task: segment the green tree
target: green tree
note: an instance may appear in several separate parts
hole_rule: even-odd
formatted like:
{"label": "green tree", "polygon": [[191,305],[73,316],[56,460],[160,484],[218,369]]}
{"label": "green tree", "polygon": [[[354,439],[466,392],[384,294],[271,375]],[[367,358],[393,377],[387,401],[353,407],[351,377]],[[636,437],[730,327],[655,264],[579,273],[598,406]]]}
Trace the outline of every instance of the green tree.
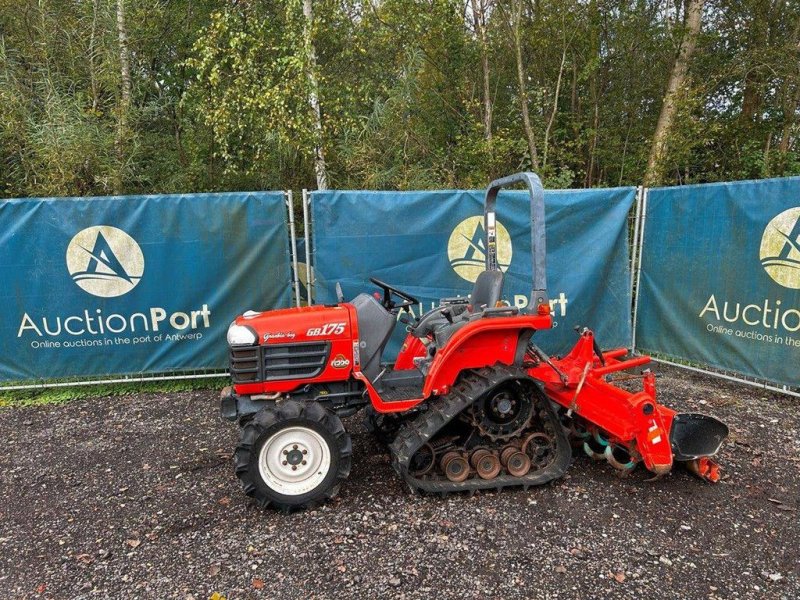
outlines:
{"label": "green tree", "polygon": [[[525,168],[537,168],[549,188],[642,184],[651,161],[652,181],[674,184],[800,174],[800,5],[789,0],[703,0],[702,28],[687,36],[699,0],[512,0],[201,0],[0,0],[0,189],[5,196],[60,195],[318,187],[359,188],[482,187],[489,179]],[[681,59],[690,38],[695,52]]]}

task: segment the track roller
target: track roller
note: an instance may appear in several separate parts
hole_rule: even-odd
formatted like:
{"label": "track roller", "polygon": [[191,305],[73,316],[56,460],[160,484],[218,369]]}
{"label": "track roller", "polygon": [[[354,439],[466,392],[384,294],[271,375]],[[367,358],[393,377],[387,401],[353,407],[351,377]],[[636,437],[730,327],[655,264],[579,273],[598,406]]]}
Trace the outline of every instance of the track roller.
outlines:
{"label": "track roller", "polygon": [[507,466],[508,461],[511,456],[518,452],[519,452],[519,448],[513,445],[508,445],[503,448],[500,455],[500,460],[503,467]]}
{"label": "track roller", "polygon": [[446,477],[453,482],[463,482],[468,478],[470,471],[469,465],[466,459],[457,453],[452,453],[456,456],[451,456],[446,462],[443,458],[442,467]]}
{"label": "track roller", "polygon": [[485,448],[478,448],[471,453],[469,462],[474,469],[477,469],[479,462],[487,456],[491,456],[492,452]]}
{"label": "track roller", "polygon": [[476,465],[475,468],[478,476],[485,480],[494,479],[501,472],[501,464],[499,459],[494,453],[488,452],[482,455],[480,459],[476,461]]}
{"label": "track roller", "polygon": [[531,467],[531,460],[529,456],[521,451],[517,451],[509,457],[507,462],[506,467],[510,475],[517,477],[525,476],[529,471]]}

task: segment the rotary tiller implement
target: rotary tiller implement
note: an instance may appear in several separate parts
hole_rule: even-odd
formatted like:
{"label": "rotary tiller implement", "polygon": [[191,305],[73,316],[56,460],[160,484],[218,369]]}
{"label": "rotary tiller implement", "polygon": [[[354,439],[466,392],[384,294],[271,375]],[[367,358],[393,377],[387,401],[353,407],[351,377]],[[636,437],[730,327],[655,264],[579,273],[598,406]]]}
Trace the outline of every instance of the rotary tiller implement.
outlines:
{"label": "rotary tiller implement", "polygon": [[728,433],[727,427],[715,418],[697,413],[678,413],[656,402],[655,374],[647,370],[642,374],[643,388],[641,392],[632,393],[613,385],[607,378],[613,373],[650,363],[650,357],[644,356],[622,359],[628,352],[625,348],[601,352],[591,331],[585,328],[579,332],[580,338],[570,353],[561,359],[547,359],[539,349],[532,349],[528,356],[528,373],[543,384],[546,395],[562,407],[562,420],[570,432],[572,440],[590,457],[597,460],[604,459],[623,473],[629,472],[640,462],[658,477],[668,473],[676,461],[685,465],[691,472],[708,481],[717,482],[720,477],[719,467],[710,457],[716,454]]}
{"label": "rotary tiller implement", "polygon": [[[719,468],[712,458],[727,435],[727,427],[712,417],[691,413],[678,413],[657,403],[654,374],[644,371],[642,391],[633,393],[611,384],[610,374],[646,364],[650,357],[624,358],[626,349],[602,351],[590,330],[581,328],[576,346],[565,357],[548,357],[533,341],[535,331],[552,328],[551,306],[546,293],[543,189],[536,174],[522,173],[491,182],[485,198],[485,270],[478,275],[470,297],[443,299],[438,307],[414,319],[408,309],[419,302],[412,295],[372,278],[382,294],[360,294],[347,303],[337,283],[337,304],[242,314],[227,330],[233,385],[222,392],[221,415],[240,424],[240,441],[234,453],[235,470],[246,492],[264,506],[271,504],[285,510],[310,506],[334,496],[351,469],[351,441],[340,419],[365,408],[367,426],[389,445],[393,467],[414,491],[444,493],[543,484],[561,476],[569,466],[574,448],[627,474],[640,463],[658,477],[668,473],[676,461],[685,464],[691,472],[711,482],[719,480]],[[495,202],[500,188],[525,183],[530,194],[533,281],[530,310],[521,311],[502,302],[503,274],[497,263]],[[394,363],[383,361],[383,351],[398,320],[407,325],[406,339]]]}

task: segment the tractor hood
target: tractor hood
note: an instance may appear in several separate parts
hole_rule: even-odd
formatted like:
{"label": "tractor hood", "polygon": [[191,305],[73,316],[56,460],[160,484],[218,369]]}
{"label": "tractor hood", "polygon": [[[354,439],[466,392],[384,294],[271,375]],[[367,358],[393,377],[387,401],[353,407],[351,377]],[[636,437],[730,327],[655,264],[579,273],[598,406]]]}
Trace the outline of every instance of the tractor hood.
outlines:
{"label": "tractor hood", "polygon": [[236,318],[228,329],[228,343],[232,346],[264,345],[308,342],[349,338],[351,329],[350,306],[343,304],[332,306],[317,306],[283,309],[260,312],[249,311]]}

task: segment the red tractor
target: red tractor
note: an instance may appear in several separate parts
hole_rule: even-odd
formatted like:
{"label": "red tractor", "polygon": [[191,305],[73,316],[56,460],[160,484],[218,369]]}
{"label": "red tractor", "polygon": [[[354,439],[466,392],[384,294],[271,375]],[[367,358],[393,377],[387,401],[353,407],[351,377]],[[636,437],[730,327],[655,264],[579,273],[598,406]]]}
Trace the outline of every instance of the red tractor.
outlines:
{"label": "red tractor", "polygon": [[[550,357],[532,341],[537,331],[552,328],[551,307],[546,291],[544,202],[540,179],[532,173],[520,173],[490,183],[485,200],[486,264],[468,298],[443,299],[438,307],[414,320],[407,309],[419,302],[409,294],[377,279],[370,280],[382,293],[360,294],[346,303],[337,283],[338,304],[245,313],[231,324],[227,336],[233,385],[221,393],[222,417],[240,424],[240,442],[234,453],[235,470],[246,492],[264,506],[271,504],[285,511],[310,506],[334,496],[351,469],[351,440],[340,419],[366,408],[368,425],[388,444],[394,468],[414,491],[441,493],[539,485],[560,477],[569,467],[574,446],[626,473],[640,463],[657,476],[667,474],[677,460],[708,481],[719,480],[719,467],[711,460],[728,434],[727,426],[710,416],[678,412],[657,404],[654,374],[643,372],[643,391],[632,393],[608,383],[606,375],[648,363],[646,356],[623,359],[627,349],[601,350],[590,329],[581,329],[576,346],[564,358]],[[522,311],[502,301],[504,275],[497,263],[495,204],[499,189],[524,183],[530,192],[533,283],[530,311]],[[407,336],[393,364],[382,354],[399,318],[407,327]]]}

